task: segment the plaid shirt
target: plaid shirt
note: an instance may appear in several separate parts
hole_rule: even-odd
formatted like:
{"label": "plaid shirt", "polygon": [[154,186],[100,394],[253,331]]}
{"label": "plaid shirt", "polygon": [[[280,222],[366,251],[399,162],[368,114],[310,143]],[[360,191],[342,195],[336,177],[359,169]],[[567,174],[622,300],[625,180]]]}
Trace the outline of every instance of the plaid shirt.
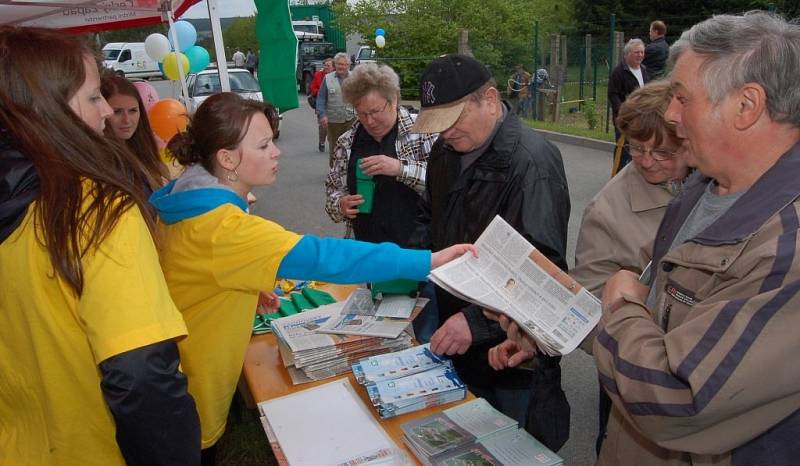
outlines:
{"label": "plaid shirt", "polygon": [[[438,139],[438,134],[419,134],[410,132],[416,117],[408,112],[405,108],[400,107],[398,111],[398,130],[395,145],[397,156],[402,165],[402,173],[396,180],[415,190],[419,195],[425,191],[425,181],[428,159],[434,142]],[[351,236],[351,227],[350,222],[340,210],[339,201],[343,196],[349,195],[347,183],[347,174],[350,152],[356,132],[360,126],[360,122],[356,121],[352,128],[342,135],[338,140],[333,157],[333,163],[326,180],[326,211],[331,219],[336,223],[347,222],[348,226],[346,237]]]}

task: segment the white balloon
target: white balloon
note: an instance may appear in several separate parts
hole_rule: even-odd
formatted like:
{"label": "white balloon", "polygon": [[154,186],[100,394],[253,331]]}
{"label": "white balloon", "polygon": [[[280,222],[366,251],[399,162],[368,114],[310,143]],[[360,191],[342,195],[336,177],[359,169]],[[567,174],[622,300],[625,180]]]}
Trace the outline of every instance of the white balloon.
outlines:
{"label": "white balloon", "polygon": [[163,60],[170,51],[171,49],[169,41],[164,35],[156,33],[149,35],[146,39],[144,44],[147,55],[154,60],[159,62]]}
{"label": "white balloon", "polygon": [[376,46],[379,48],[383,48],[384,47],[386,42],[384,36],[377,36],[375,39]]}

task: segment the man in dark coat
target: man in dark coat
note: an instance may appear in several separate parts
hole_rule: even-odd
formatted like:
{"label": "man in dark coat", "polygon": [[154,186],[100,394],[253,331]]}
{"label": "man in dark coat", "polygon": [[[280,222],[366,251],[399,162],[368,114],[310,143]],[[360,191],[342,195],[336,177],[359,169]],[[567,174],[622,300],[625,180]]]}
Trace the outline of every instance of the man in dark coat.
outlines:
{"label": "man in dark coat", "polygon": [[665,38],[666,32],[666,27],[663,21],[657,20],[651,23],[649,31],[650,42],[645,48],[645,56],[642,63],[646,68],[652,79],[656,79],[660,77],[664,74],[665,65],[669,55],[669,47],[666,42]]}
{"label": "man in dark coat", "polygon": [[[650,77],[649,71],[642,63],[645,56],[645,45],[640,39],[632,39],[624,45],[622,62],[614,68],[609,77],[608,88],[608,99],[611,104],[616,140],[619,141],[621,133],[616,124],[616,119],[621,105],[629,94],[649,81]],[[619,160],[615,160],[612,173],[616,173],[631,161],[627,150],[622,150]]]}
{"label": "man in dark coat", "polygon": [[[474,242],[495,216],[499,215],[559,267],[566,270],[565,252],[570,200],[562,159],[557,148],[521,122],[501,99],[495,82],[484,65],[465,55],[449,55],[435,59],[423,72],[421,80],[421,111],[412,130],[423,133],[440,133],[429,160],[425,193],[421,201],[421,211],[411,245],[437,250],[459,242]],[[559,358],[538,355],[531,367],[495,371],[488,363],[488,350],[506,339],[498,324],[487,319],[479,308],[437,288],[440,327],[429,340],[435,353],[451,355],[458,373],[476,396],[484,397],[498,409],[524,425],[547,446],[556,451],[567,440],[569,429],[569,407],[560,384]]]}

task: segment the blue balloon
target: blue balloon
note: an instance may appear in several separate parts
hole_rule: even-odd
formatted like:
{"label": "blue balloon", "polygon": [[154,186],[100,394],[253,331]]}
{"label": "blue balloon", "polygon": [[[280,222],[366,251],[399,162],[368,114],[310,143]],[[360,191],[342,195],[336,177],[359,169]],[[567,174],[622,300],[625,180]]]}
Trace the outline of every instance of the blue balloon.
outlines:
{"label": "blue balloon", "polygon": [[385,33],[384,29],[380,28],[377,28],[375,32],[375,35],[378,36],[384,36],[385,34]]}
{"label": "blue balloon", "polygon": [[163,79],[169,79],[164,72],[163,63],[164,62],[158,62],[158,67],[161,73]]}
{"label": "blue balloon", "polygon": [[189,61],[189,73],[196,73],[205,69],[210,64],[210,57],[208,51],[204,48],[200,46],[194,45],[184,52]]}
{"label": "blue balloon", "polygon": [[187,21],[182,20],[174,23],[173,27],[169,32],[168,38],[173,49],[176,49],[175,44],[173,42],[173,28],[175,32],[180,46],[180,51],[184,52],[191,47],[194,46],[197,38],[197,32],[193,25]]}

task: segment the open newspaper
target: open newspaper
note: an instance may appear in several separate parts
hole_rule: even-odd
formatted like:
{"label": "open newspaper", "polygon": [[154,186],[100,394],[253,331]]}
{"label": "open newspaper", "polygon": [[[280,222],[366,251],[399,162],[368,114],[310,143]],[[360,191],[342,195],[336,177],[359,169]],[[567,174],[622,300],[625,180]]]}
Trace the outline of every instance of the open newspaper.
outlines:
{"label": "open newspaper", "polygon": [[475,243],[479,250],[479,257],[467,254],[431,271],[430,280],[455,296],[485,308],[505,314],[517,323],[523,331],[535,339],[539,349],[551,355],[567,354],[575,349],[594,327],[601,317],[601,304],[598,299],[556,266],[499,216],[496,216]]}

